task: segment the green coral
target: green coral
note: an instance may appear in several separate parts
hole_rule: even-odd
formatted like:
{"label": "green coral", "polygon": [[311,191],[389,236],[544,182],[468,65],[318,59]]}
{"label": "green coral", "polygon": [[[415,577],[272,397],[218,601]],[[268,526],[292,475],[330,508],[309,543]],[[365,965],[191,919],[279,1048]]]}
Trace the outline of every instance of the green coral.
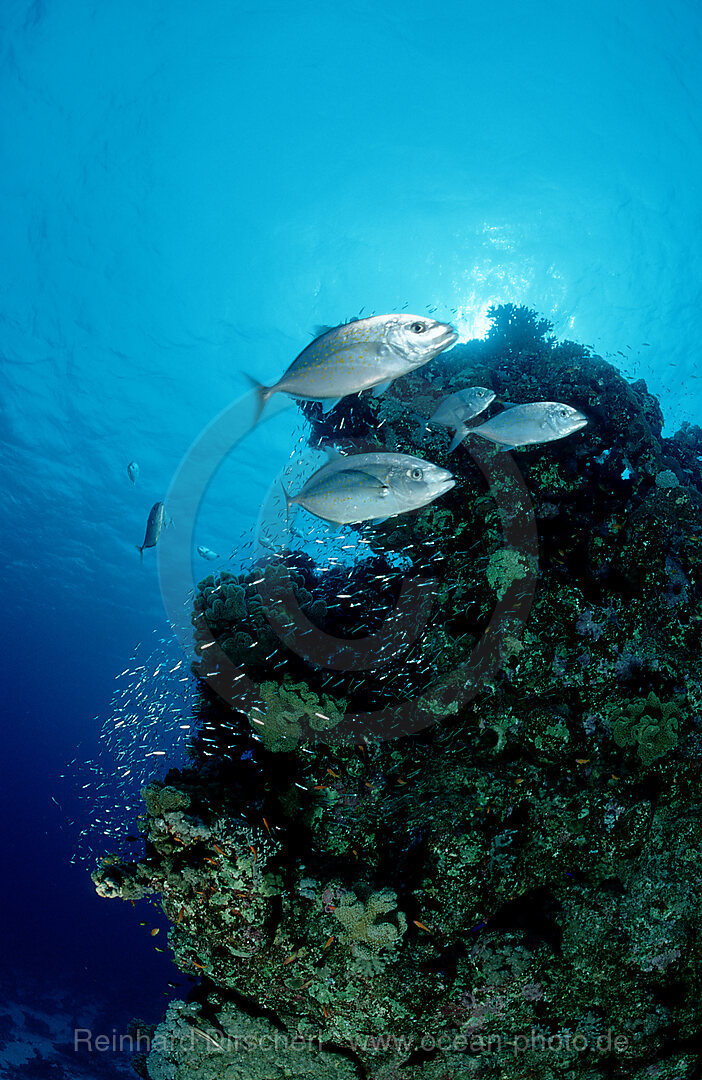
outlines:
{"label": "green coral", "polygon": [[335,727],[344,717],[346,702],[342,700],[338,701],[324,694],[319,697],[303,683],[294,684],[287,677],[283,683],[264,682],[258,690],[263,706],[251,706],[248,715],[253,728],[262,740],[266,749],[276,752],[292,751],[296,748],[307,729],[320,733]]}
{"label": "green coral", "polygon": [[340,941],[351,946],[354,955],[361,959],[368,959],[386,950],[391,950],[400,942],[406,931],[407,925],[404,913],[398,910],[396,893],[390,888],[375,892],[363,883],[357,883],[353,890],[344,895],[333,913],[343,928],[338,935]]}
{"label": "green coral", "polygon": [[171,811],[187,809],[190,804],[190,797],[184,792],[174,787],[157,782],[152,782],[141,791],[148,813],[155,818]]}
{"label": "green coral", "polygon": [[631,704],[612,721],[612,732],[615,741],[619,747],[636,746],[642,762],[646,765],[663,756],[671,749],[677,745],[679,725],[682,715],[676,702],[661,702],[655,693],[650,692],[646,699],[638,699]]}
{"label": "green coral", "polygon": [[501,549],[496,551],[491,555],[487,569],[487,578],[490,585],[496,592],[499,600],[506,594],[514,582],[526,578],[529,571],[529,559],[521,553],[510,549]]}

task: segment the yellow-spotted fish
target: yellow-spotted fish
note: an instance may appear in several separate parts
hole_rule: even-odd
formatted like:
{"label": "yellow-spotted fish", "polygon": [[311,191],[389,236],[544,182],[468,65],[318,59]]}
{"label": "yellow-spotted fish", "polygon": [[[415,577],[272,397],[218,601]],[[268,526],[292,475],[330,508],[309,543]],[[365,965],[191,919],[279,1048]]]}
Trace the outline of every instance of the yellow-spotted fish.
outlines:
{"label": "yellow-spotted fish", "polygon": [[450,472],[428,461],[408,455],[389,452],[371,452],[337,457],[330,463],[318,469],[297,494],[291,495],[285,491],[287,509],[294,505],[299,505],[326,521],[342,524],[385,519],[424,506],[444,494],[453,487],[455,482]]}
{"label": "yellow-spotted fish", "polygon": [[258,416],[272,394],[283,392],[297,398],[323,401],[327,412],[343,397],[372,387],[377,397],[397,378],[425,364],[455,342],[458,336],[450,324],[411,314],[387,314],[356,320],[324,331],[303,350],[274,386],[264,386],[254,381],[258,398]]}

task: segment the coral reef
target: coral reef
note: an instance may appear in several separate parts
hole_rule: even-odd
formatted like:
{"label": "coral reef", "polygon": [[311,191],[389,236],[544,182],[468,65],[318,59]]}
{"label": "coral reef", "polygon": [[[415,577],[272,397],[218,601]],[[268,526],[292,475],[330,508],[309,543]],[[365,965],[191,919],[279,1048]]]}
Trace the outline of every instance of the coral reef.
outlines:
{"label": "coral reef", "polygon": [[[199,649],[212,637],[257,686],[257,699],[232,708],[203,682],[199,733],[188,766],[144,790],[144,857],[135,861],[108,855],[94,875],[101,896],[161,899],[175,963],[198,981],[189,1002],[172,1002],[144,1068],[151,1079],[294,1076],[367,1080],[557,1080],[692,1080],[700,1074],[702,875],[702,618],[702,482],[699,428],[663,440],[661,408],[642,382],[630,384],[609,364],[574,342],[557,343],[547,322],[525,308],[494,308],[488,338],[461,346],[397,383],[385,398],[347,398],[325,416],[315,403],[304,404],[313,441],[361,439],[428,458],[455,471],[457,484],[440,503],[376,528],[362,562],[321,567],[299,551],[260,561],[246,575],[212,574],[200,584],[193,615]],[[563,400],[588,414],[589,426],[570,438],[515,454],[527,494],[520,494],[503,455],[473,436],[449,456],[450,433],[425,423],[442,396],[472,385],[491,387],[502,401]],[[369,671],[314,664],[273,631],[269,607],[295,607],[348,653],[384,625],[406,585],[432,580],[421,627],[403,623],[403,646]],[[374,728],[369,715],[398,716],[401,704],[422,694],[426,703],[422,726]],[[538,574],[529,544],[505,540],[507,528],[531,516],[538,527]]]}

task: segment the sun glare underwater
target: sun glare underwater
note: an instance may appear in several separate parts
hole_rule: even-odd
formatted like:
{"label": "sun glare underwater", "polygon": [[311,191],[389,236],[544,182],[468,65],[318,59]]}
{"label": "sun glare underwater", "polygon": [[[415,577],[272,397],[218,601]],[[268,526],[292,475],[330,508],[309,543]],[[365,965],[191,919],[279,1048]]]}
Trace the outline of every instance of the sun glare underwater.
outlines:
{"label": "sun glare underwater", "polygon": [[11,0],[0,16],[3,244],[0,438],[7,619],[2,627],[8,881],[2,922],[8,930],[0,995],[0,1080],[299,1076],[314,1080],[472,1080],[699,1076],[702,801],[702,373],[700,369],[702,18],[694,5],[560,4],[383,2],[168,5]]}

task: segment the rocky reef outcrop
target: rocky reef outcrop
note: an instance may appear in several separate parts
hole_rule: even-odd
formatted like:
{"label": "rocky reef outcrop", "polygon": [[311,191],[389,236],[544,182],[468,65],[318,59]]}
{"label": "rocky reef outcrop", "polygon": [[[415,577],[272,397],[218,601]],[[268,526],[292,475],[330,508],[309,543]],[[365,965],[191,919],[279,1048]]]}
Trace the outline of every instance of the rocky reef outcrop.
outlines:
{"label": "rocky reef outcrop", "polygon": [[[493,309],[490,335],[455,349],[397,384],[387,397],[346,399],[329,414],[307,403],[311,441],[354,441],[423,456],[452,469],[458,483],[439,503],[374,528],[364,560],[321,566],[302,551],[271,554],[242,574],[212,574],[200,584],[193,611],[194,634],[210,668],[215,647],[251,688],[238,701],[203,682],[198,735],[188,766],[145,788],[140,830],[146,845],[139,860],[107,856],[93,877],[103,897],[158,898],[171,924],[169,942],[177,967],[198,979],[189,1002],[173,1001],[139,1070],[153,1080],[297,1077],[360,1080],[498,1080],[503,1077],[677,1079],[700,1076],[702,877],[702,473],[702,434],[693,427],[664,439],[660,407],[641,381],[630,385],[611,365],[574,342],[556,342],[547,323],[525,308]],[[563,400],[588,414],[589,426],[567,439],[506,455],[475,436],[449,456],[450,434],[425,422],[443,395],[474,385],[490,386],[501,401]],[[364,670],[353,654],[393,616],[408,581],[415,599],[382,663]],[[348,650],[349,662],[330,669],[275,629],[301,612],[329,649]],[[420,601],[427,580],[432,604]]]}

